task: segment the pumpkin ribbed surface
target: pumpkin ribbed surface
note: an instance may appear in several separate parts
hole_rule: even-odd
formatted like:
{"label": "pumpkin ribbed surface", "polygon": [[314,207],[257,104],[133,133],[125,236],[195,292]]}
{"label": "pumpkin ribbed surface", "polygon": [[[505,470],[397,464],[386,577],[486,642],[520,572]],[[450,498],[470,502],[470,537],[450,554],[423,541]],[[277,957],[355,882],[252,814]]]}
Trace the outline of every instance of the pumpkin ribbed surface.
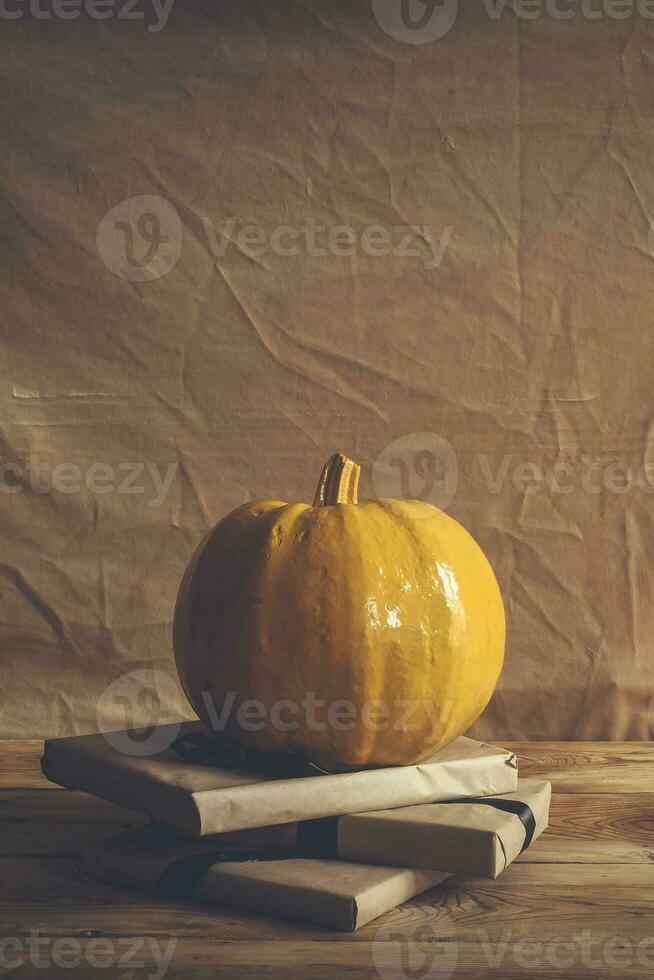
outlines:
{"label": "pumpkin ribbed surface", "polygon": [[417,501],[379,500],[356,503],[356,485],[349,487],[350,502],[328,503],[339,490],[331,489],[317,506],[263,500],[241,506],[214,528],[197,549],[181,585],[175,616],[174,640],[178,671],[189,701],[210,728],[223,710],[224,733],[247,748],[262,751],[295,751],[328,768],[411,763],[425,757],[466,730],[481,713],[491,696],[503,662],[505,626],[500,592],[491,567],[476,542],[461,525],[431,505]]}

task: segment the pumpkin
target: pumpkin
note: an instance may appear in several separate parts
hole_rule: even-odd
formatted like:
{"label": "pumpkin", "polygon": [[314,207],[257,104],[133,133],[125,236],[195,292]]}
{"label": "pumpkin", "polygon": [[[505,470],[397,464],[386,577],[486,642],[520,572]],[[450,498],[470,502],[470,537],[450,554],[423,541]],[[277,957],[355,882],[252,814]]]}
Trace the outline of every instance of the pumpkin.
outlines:
{"label": "pumpkin", "polygon": [[181,584],[175,612],[174,641],[176,664],[184,691],[203,722],[215,734],[229,737],[247,750],[262,752],[293,751],[327,769],[409,764],[421,760],[463,733],[482,712],[493,692],[503,663],[505,626],[501,596],[494,574],[480,547],[462,526],[432,505],[418,500],[375,499],[357,502],[359,465],[338,453],[324,467],[313,505],[266,500],[244,504],[222,520],[197,548]]}

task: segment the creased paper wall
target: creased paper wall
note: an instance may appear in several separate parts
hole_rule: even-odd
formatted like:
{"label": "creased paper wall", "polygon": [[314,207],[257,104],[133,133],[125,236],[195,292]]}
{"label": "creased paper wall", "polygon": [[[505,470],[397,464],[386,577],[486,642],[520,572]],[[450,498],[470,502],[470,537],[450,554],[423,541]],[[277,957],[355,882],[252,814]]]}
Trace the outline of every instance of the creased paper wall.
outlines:
{"label": "creased paper wall", "polygon": [[[558,18],[473,2],[431,10],[440,19],[428,40],[429,7],[412,0],[413,25],[398,18],[399,1],[175,4],[162,27],[146,4],[142,21],[120,16],[120,0],[107,20],[18,17],[1,25],[0,278],[2,300],[0,644],[3,736],[57,735],[142,722],[160,705],[162,721],[189,712],[172,680],[171,619],[178,582],[195,542],[227,511],[253,496],[310,501],[323,461],[340,448],[364,465],[363,494],[435,496],[477,536],[499,574],[509,627],[506,667],[496,696],[472,734],[516,738],[649,738],[653,684],[654,451],[652,361],[654,168],[654,24],[643,15]],[[102,696],[107,685],[134,671],[152,679],[134,698]]]}

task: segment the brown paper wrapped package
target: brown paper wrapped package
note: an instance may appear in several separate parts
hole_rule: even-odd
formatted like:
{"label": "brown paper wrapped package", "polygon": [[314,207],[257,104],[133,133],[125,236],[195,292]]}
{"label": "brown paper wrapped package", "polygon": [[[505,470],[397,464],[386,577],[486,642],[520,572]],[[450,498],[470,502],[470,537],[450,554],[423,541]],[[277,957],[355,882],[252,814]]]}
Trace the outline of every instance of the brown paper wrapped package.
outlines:
{"label": "brown paper wrapped package", "polygon": [[[322,817],[466,797],[486,796],[515,790],[517,782],[517,762],[512,752],[463,737],[418,765],[291,779],[273,779],[247,773],[184,762],[170,746],[149,756],[130,755],[124,750],[134,746],[123,732],[47,740],[42,765],[46,777],[60,785],[84,791],[135,810],[196,836]],[[170,745],[180,727],[163,725],[158,733],[164,746]],[[201,730],[200,724],[183,724],[182,733]]]}
{"label": "brown paper wrapped package", "polygon": [[302,857],[325,857],[377,865],[439,870],[452,873],[495,878],[544,832],[548,825],[551,783],[538,779],[519,780],[516,792],[476,799],[427,804],[327,818],[216,835],[212,838],[215,848],[275,849],[290,852]]}
{"label": "brown paper wrapped package", "polygon": [[83,870],[95,880],[161,892],[169,897],[199,900],[309,921],[333,928],[352,931],[417,894],[440,883],[451,875],[437,871],[380,867],[343,861],[301,858],[272,853],[255,860],[230,860],[229,852],[221,851],[215,840],[190,841],[159,825],[130,830],[88,847],[83,856]]}
{"label": "brown paper wrapped package", "polygon": [[[526,779],[519,780],[516,792],[496,796],[477,803],[469,801],[421,805],[340,817],[338,823],[338,854],[340,858],[396,866],[420,868],[437,868],[445,871],[495,878],[531,843],[547,828],[552,785],[547,781]],[[503,800],[517,809],[524,803],[519,816],[501,808]]]}

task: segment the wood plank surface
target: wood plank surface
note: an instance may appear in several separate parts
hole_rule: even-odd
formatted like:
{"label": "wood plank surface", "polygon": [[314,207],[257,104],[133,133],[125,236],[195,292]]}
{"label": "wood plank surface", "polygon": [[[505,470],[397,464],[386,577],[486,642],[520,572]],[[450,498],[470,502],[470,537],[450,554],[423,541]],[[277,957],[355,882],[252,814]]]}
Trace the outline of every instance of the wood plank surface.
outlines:
{"label": "wood plank surface", "polygon": [[43,740],[0,740],[0,791],[6,789],[21,788],[60,789],[49,782],[41,772],[40,761],[43,751]]}
{"label": "wood plank surface", "polygon": [[[551,781],[557,793],[633,793],[654,791],[654,743],[650,742],[535,742],[518,742],[501,740],[501,744],[515,752],[519,760],[521,774],[540,777]],[[0,788],[37,788],[60,789],[47,781],[40,771],[43,742],[38,740],[22,741],[0,740]]]}
{"label": "wood plank surface", "polygon": [[[521,773],[552,779],[554,791],[548,831],[496,880],[454,878],[351,934],[233,909],[167,900],[147,893],[86,882],[79,873],[79,856],[86,843],[143,822],[145,817],[71,790],[53,791],[40,773],[41,742],[0,743],[0,874],[0,937],[9,942],[0,956],[0,976],[20,978],[144,978],[309,978],[368,977],[383,980],[467,978],[647,978],[654,975],[654,746],[650,743],[510,743],[520,760]],[[39,966],[31,943],[37,935],[48,964]]]}
{"label": "wood plank surface", "polygon": [[40,769],[40,759],[43,753],[43,740],[0,740],[0,771],[7,769],[13,770]]}
{"label": "wood plank surface", "polygon": [[[550,814],[550,825],[546,833],[516,860],[520,863],[654,863],[654,794],[630,794],[625,799],[613,794],[554,794]],[[36,854],[76,854],[86,843],[148,821],[144,816],[79,792],[63,791],[54,804],[50,793],[37,790],[8,790],[0,794],[0,855],[29,856]]]}
{"label": "wood plank surface", "polygon": [[521,775],[549,779],[556,793],[607,793],[624,794],[654,791],[654,742],[593,743],[583,742],[572,743],[558,742],[501,742],[515,752],[519,761]]}

